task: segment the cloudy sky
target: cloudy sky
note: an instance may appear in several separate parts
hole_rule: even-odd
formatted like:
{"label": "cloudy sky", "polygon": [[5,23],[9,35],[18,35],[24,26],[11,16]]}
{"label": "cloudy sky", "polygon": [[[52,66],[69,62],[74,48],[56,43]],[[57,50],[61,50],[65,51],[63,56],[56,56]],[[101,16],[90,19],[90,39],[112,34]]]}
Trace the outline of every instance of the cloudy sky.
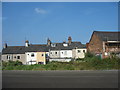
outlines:
{"label": "cloudy sky", "polygon": [[80,2],[72,3],[67,2],[59,3],[61,2],[56,3],[50,2],[51,3],[35,2],[37,3],[29,2],[16,2],[7,3],[9,2],[5,2],[2,4],[2,8],[3,12],[2,11],[3,16],[2,21],[3,19],[2,25],[3,23],[3,31],[2,36],[3,34],[3,43],[6,42],[10,45],[24,45],[24,43],[26,39],[30,41],[30,43],[35,44],[40,44],[46,43],[46,39],[49,37],[50,38],[52,42],[60,42],[67,41],[67,37],[70,36],[72,37],[73,41],[79,41],[85,44],[86,43],[88,42],[93,31],[117,31],[118,29],[118,7],[116,2],[111,3],[109,2],[105,3],[105,2],[100,3],[99,1],[98,3],[92,2],[91,3],[85,2],[86,3]]}

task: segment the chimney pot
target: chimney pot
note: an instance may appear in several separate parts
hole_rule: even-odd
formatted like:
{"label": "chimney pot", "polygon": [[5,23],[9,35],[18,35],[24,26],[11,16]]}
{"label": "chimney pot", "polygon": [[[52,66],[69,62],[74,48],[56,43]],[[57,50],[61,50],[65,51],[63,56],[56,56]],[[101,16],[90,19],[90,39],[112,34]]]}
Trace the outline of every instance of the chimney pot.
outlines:
{"label": "chimney pot", "polygon": [[47,42],[48,47],[50,44],[51,46],[51,41],[48,37]]}
{"label": "chimney pot", "polygon": [[25,46],[28,47],[29,45],[29,41],[27,39],[25,42]]}
{"label": "chimney pot", "polygon": [[5,43],[4,46],[4,48],[7,48],[7,43]]}
{"label": "chimney pot", "polygon": [[69,46],[72,42],[72,39],[70,35],[68,38],[68,40]]}

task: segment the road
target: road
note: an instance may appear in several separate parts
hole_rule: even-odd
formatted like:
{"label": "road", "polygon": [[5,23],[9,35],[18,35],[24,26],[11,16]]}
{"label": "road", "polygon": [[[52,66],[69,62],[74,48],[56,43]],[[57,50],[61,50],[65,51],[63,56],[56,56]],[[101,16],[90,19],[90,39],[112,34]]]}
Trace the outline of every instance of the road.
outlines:
{"label": "road", "polygon": [[118,88],[118,71],[116,70],[104,71],[100,70],[102,71],[3,71],[2,75],[3,81],[2,79],[2,84],[3,88]]}

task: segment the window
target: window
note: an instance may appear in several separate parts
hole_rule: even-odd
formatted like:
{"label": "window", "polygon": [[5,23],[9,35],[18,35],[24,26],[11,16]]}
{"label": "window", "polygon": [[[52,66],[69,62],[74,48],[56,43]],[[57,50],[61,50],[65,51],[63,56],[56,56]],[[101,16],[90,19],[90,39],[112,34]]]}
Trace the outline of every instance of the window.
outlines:
{"label": "window", "polygon": [[63,46],[67,47],[69,45],[66,43],[64,43]]}
{"label": "window", "polygon": [[64,55],[67,55],[67,51],[65,51]]}
{"label": "window", "polygon": [[44,54],[41,55],[44,56]]}
{"label": "window", "polygon": [[61,52],[62,54],[64,53],[62,52]]}
{"label": "window", "polygon": [[16,58],[16,56],[13,57]]}
{"label": "window", "polygon": [[54,53],[57,54],[57,52]]}
{"label": "window", "polygon": [[82,51],[78,50],[77,52],[80,53]]}
{"label": "window", "polygon": [[46,57],[48,57],[48,54],[45,54]]}
{"label": "window", "polygon": [[54,43],[50,45],[52,46],[50,47],[56,47],[56,44]]}
{"label": "window", "polygon": [[85,50],[82,51],[85,53]]}
{"label": "window", "polygon": [[7,54],[7,59],[10,60],[10,56],[8,55]]}
{"label": "window", "polygon": [[32,52],[31,57],[34,57],[34,53],[33,54]]}
{"label": "window", "polygon": [[38,64],[44,64],[44,62],[38,62]]}
{"label": "window", "polygon": [[9,58],[7,54],[7,60]]}
{"label": "window", "polygon": [[17,59],[20,59],[20,56],[17,56]]}

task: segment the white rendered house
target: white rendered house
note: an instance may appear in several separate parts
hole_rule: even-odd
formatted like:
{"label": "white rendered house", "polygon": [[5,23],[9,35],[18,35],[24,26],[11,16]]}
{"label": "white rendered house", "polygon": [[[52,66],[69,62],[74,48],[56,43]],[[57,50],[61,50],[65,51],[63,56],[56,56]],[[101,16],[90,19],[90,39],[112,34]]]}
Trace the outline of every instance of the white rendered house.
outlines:
{"label": "white rendered house", "polygon": [[72,50],[73,58],[77,59],[75,58],[84,58],[85,56],[86,51],[87,53],[87,49],[85,48],[76,48],[78,49],[74,49]]}
{"label": "white rendered house", "polygon": [[25,53],[26,57],[26,64],[30,65],[37,64],[37,52],[27,52]]}

